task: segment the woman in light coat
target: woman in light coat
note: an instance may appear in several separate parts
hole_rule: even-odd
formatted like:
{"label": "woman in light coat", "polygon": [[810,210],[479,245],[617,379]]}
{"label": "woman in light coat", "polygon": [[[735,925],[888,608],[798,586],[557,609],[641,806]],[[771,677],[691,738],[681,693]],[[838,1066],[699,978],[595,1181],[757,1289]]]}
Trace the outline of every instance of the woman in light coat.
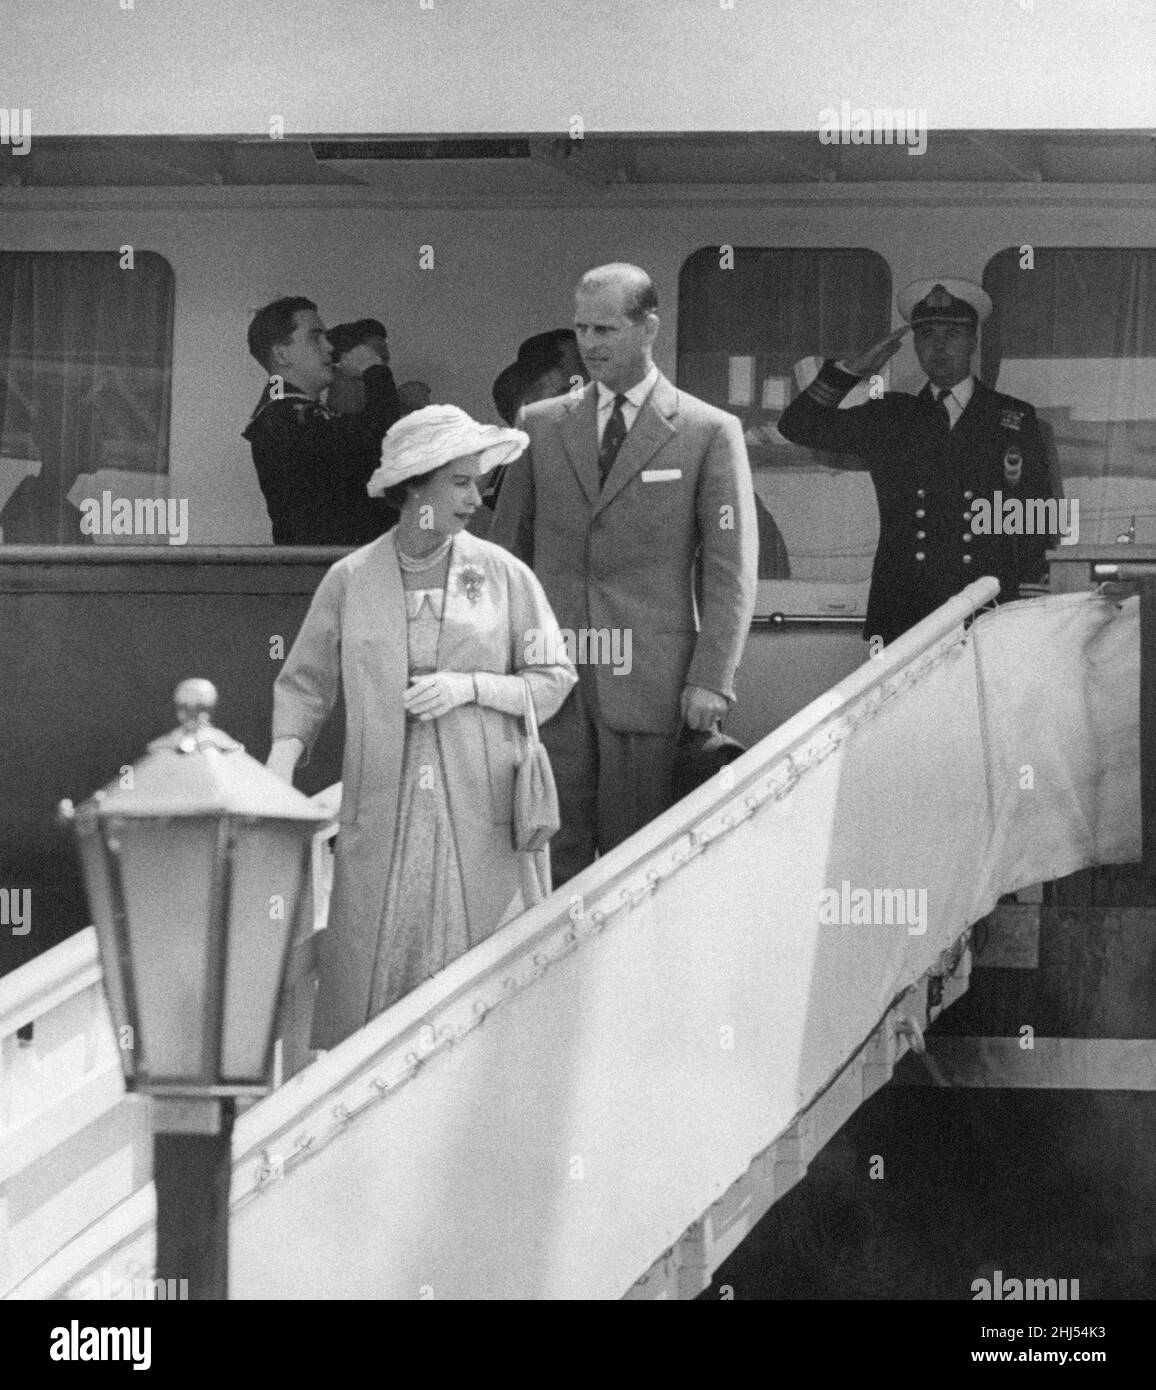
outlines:
{"label": "woman in light coat", "polygon": [[339,561],[324,576],[275,687],[271,768],[290,781],[297,762],[311,747],[342,689],[346,708],[342,803],[328,927],[322,935],[320,984],[312,1045],[330,1048],[540,897],[539,881],[527,857],[513,848],[514,771],[525,751],[523,700],[528,687],[540,723],[557,712],[577,679],[551,610],[535,575],[508,551],[464,531],[480,500],[478,477],[520,456],[529,440],[522,431],[479,425],[454,406],[429,406],[404,417],[388,431],[369,491],[402,507],[398,525],[385,536]]}

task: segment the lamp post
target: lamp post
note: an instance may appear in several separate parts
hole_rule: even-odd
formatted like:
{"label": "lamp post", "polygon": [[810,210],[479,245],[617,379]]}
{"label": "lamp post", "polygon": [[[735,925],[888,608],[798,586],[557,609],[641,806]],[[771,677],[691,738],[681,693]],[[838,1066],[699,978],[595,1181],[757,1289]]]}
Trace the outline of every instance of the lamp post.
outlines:
{"label": "lamp post", "polygon": [[89,905],[96,928],[109,1007],[119,1040],[127,1089],[153,1096],[154,1178],[157,1200],[157,1279],[187,1280],[191,1299],[226,1299],[231,1133],[237,1096],[257,1097],[268,1092],[279,1005],[291,950],[308,932],[310,846],[313,833],[330,818],[306,797],[276,777],[209,721],[218,693],[206,680],[186,680],[175,691],[179,728],[149,744],[146,756],[79,808],[63,801],[60,812],[76,829]]}

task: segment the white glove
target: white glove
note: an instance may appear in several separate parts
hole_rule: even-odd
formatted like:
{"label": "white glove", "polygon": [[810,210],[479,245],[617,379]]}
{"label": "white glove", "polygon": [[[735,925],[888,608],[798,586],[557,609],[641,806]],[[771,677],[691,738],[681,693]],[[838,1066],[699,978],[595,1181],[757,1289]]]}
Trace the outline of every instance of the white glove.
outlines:
{"label": "white glove", "polygon": [[503,675],[478,671],[474,676],[477,692],[477,704],[519,717],[523,714],[526,682],[521,675]]}
{"label": "white glove", "polygon": [[442,671],[415,678],[405,693],[404,704],[407,714],[426,721],[438,718],[460,705],[474,701],[474,677],[469,673]]}

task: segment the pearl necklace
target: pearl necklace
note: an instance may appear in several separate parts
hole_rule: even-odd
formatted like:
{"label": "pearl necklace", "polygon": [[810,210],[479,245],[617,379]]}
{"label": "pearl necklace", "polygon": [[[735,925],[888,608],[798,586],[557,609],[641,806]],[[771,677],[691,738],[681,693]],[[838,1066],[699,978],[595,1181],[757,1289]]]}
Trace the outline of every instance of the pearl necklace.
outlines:
{"label": "pearl necklace", "polygon": [[409,573],[421,572],[432,567],[445,557],[452,544],[453,537],[449,536],[435,550],[425,557],[419,558],[408,555],[397,545],[397,554],[401,568]]}

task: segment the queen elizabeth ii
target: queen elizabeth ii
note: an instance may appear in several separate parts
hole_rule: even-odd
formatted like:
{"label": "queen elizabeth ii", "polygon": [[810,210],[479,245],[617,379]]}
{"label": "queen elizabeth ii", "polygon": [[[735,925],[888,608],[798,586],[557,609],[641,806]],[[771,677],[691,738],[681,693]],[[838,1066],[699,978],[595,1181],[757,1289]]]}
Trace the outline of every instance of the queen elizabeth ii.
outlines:
{"label": "queen elizabeth ii", "polygon": [[527,688],[540,723],[555,715],[577,680],[549,604],[534,574],[512,554],[464,530],[480,502],[479,477],[522,456],[529,438],[519,430],[480,425],[455,406],[439,405],[416,410],[389,429],[369,491],[401,507],[396,528],[335,564],[323,578],[275,687],[271,768],[290,781],[343,690],[346,712],[339,835],[328,927],[323,936],[313,1046],[330,1048],[539,898],[539,879],[513,842],[514,771],[526,748],[522,719]]}

